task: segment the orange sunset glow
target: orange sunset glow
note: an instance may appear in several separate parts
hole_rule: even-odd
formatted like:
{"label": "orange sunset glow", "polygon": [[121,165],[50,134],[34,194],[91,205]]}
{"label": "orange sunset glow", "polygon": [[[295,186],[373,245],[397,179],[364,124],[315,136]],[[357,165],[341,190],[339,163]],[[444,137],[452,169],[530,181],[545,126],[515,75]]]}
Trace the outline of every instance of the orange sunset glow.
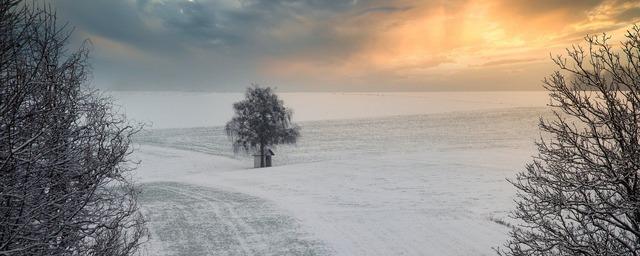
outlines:
{"label": "orange sunset glow", "polygon": [[[610,33],[616,40],[624,36],[625,30],[640,19],[640,2],[616,0],[561,1],[485,1],[475,0],[453,1],[345,1],[335,2],[275,1],[209,1],[151,0],[145,1],[121,0],[113,6],[96,0],[91,6],[75,3],[72,8],[61,8],[61,12],[79,28],[82,37],[91,38],[97,47],[98,65],[110,70],[123,70],[126,79],[98,73],[98,84],[119,89],[181,89],[173,77],[182,74],[191,79],[186,90],[236,90],[252,82],[272,84],[288,91],[364,91],[481,90],[539,90],[539,80],[550,72],[549,54],[557,54],[589,34]],[[103,25],[108,21],[122,23],[122,27]],[[80,15],[75,11],[81,9],[97,12]],[[67,1],[60,1],[57,5],[68,7]],[[113,21],[108,15],[122,18]],[[100,5],[107,9],[98,12]]]}

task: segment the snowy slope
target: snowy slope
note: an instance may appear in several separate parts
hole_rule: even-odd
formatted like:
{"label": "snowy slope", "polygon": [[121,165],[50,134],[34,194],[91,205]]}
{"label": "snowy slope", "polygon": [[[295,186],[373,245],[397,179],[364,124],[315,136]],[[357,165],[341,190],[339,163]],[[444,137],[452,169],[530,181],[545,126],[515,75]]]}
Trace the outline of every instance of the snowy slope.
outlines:
{"label": "snowy slope", "polygon": [[[204,197],[202,191],[212,190],[208,197],[220,197],[220,193],[236,193],[237,199],[221,203],[215,198],[208,204],[198,204],[186,219],[211,225],[208,233],[177,228],[166,229],[166,223],[179,222],[179,215],[184,213],[175,209],[185,197],[164,197],[160,204],[144,204],[151,217],[152,228],[155,232],[154,249],[170,247],[177,241],[195,243],[206,247],[221,239],[229,239],[227,255],[262,255],[266,252],[251,247],[280,247],[287,244],[278,241],[282,233],[304,235],[291,237],[302,241],[290,245],[309,244],[304,249],[312,255],[322,255],[328,252],[337,255],[486,255],[493,253],[491,248],[504,241],[507,228],[491,220],[503,218],[511,205],[512,188],[504,180],[527,159],[527,152],[499,151],[478,151],[460,152],[456,155],[434,152],[422,154],[401,155],[299,164],[263,169],[246,169],[246,164],[201,153],[142,145],[137,155],[143,162],[138,173],[145,185],[147,203],[149,191],[162,190],[166,184],[156,182],[163,180],[174,182],[174,189],[187,196]],[[270,228],[274,232],[256,231],[248,223],[259,223],[261,214],[253,210],[233,214],[224,212],[225,205],[235,205],[242,209],[245,198],[253,198],[268,206],[270,214],[283,217],[287,222]],[[243,236],[260,237],[264,243],[241,243]],[[229,221],[236,222],[218,234],[214,232],[221,224],[210,224]],[[162,234],[178,232],[187,232],[180,239]],[[215,214],[215,208],[223,208],[223,213]],[[169,249],[160,255],[173,255]],[[209,211],[210,220],[202,216]]]}
{"label": "snowy slope", "polygon": [[499,110],[461,112],[429,115],[329,121],[302,123],[304,136],[298,146],[277,148],[276,167],[250,170],[252,162],[247,159],[230,157],[219,127],[151,131],[137,140],[141,144],[133,157],[142,162],[135,175],[143,188],[142,201],[143,209],[149,218],[153,235],[148,250],[153,255],[493,255],[492,247],[499,246],[505,241],[508,230],[503,221],[512,207],[513,187],[505,180],[521,170],[534,152],[533,139],[539,136],[536,125],[539,116],[548,112],[540,108],[514,108]]}

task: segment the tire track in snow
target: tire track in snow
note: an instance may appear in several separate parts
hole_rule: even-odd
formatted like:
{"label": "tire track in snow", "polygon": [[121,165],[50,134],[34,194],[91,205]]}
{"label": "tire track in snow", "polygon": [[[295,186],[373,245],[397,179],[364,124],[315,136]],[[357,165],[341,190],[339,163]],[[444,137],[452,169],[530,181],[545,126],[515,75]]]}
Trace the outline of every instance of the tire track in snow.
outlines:
{"label": "tire track in snow", "polygon": [[300,226],[294,219],[279,212],[273,205],[262,199],[243,194],[172,182],[157,182],[142,184],[141,206],[149,219],[149,226],[152,233],[151,242],[148,250],[154,255],[331,255],[332,251],[316,239],[301,230]]}
{"label": "tire track in snow", "polygon": [[[247,224],[240,215],[234,208],[233,204],[237,204],[238,202],[229,201],[222,198],[217,198],[207,194],[208,191],[201,189],[203,188],[193,189],[186,189],[180,190],[172,188],[168,186],[165,186],[161,188],[171,192],[172,192],[184,195],[191,198],[205,202],[212,209],[216,209],[219,215],[224,215],[220,212],[229,212],[228,217],[224,219],[231,227],[236,239],[237,239],[242,246],[243,251],[248,255],[254,255],[249,244],[267,245],[268,241],[264,239],[264,237],[260,236],[258,231],[250,225]],[[242,234],[247,234],[252,236],[242,236]]]}
{"label": "tire track in snow", "polygon": [[[229,216],[227,217],[220,218],[226,227],[230,227],[233,234],[233,239],[237,241],[240,246],[243,255],[254,255],[251,250],[249,245],[242,233],[237,227],[243,226],[241,221],[234,221],[238,218],[230,206],[223,201],[218,199],[207,198],[200,194],[194,192],[190,193],[188,189],[173,189],[169,186],[161,185],[156,188],[163,190],[186,196],[186,197],[201,201],[205,203],[213,212],[217,216],[223,216],[221,209],[230,212]],[[212,203],[213,200],[216,203]],[[254,233],[256,233],[254,229]]]}

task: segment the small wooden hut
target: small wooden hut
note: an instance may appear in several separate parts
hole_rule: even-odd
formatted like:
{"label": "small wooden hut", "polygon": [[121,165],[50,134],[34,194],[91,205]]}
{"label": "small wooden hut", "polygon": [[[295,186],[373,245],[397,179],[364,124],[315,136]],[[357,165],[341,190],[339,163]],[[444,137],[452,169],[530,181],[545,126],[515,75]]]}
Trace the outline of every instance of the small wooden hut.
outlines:
{"label": "small wooden hut", "polygon": [[254,168],[271,167],[272,165],[272,158],[275,154],[274,153],[271,149],[266,149],[264,153],[265,154],[254,154]]}

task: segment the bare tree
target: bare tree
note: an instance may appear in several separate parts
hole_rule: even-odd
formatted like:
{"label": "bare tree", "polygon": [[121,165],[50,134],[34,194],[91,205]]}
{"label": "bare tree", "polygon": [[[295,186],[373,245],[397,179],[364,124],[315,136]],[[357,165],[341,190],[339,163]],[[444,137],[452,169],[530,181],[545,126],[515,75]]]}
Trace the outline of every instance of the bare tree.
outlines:
{"label": "bare tree", "polygon": [[0,0],[0,255],[130,255],[136,252],[146,233],[145,222],[138,210],[137,193],[126,174],[135,166],[125,160],[131,152],[130,139],[138,128],[127,123],[124,117],[113,112],[110,101],[85,85],[90,72],[87,61],[88,44],[73,52],[65,48],[71,31],[64,25],[56,23],[56,16],[50,7],[29,6],[18,0]]}
{"label": "bare tree", "polygon": [[567,50],[568,57],[557,56],[553,59],[559,70],[544,80],[545,87],[549,90],[555,115],[553,120],[541,120],[540,129],[551,138],[538,143],[539,154],[512,183],[517,189],[517,208],[512,214],[518,223],[511,233],[511,238],[502,254],[509,255],[640,255],[640,101],[640,27],[634,26],[628,31],[620,49],[609,44],[610,37],[606,35],[585,37],[588,47],[575,46]]}
{"label": "bare tree", "polygon": [[281,144],[288,144],[295,143],[299,135],[299,127],[291,122],[292,110],[285,108],[283,103],[270,87],[262,88],[255,85],[251,87],[247,88],[245,95],[246,99],[236,103],[233,106],[236,115],[227,123],[225,128],[227,135],[231,138],[235,152],[242,150],[246,152],[255,151],[261,155],[261,167],[265,167],[265,162],[264,155],[266,147]]}

